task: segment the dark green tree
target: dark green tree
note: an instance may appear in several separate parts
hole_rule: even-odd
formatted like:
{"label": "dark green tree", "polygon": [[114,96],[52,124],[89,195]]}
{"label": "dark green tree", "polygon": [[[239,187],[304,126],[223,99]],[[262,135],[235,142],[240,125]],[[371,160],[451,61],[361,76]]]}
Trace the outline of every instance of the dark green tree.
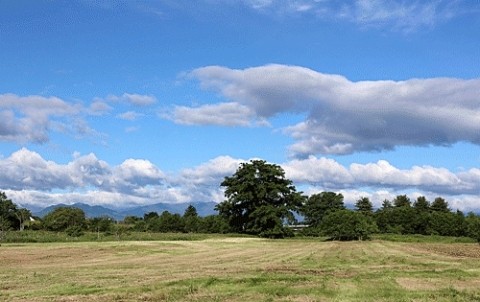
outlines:
{"label": "dark green tree", "polygon": [[362,197],[356,201],[355,205],[355,209],[359,212],[369,216],[373,214],[373,205],[369,199],[368,197]]}
{"label": "dark green tree", "polygon": [[469,212],[466,217],[467,231],[467,236],[468,236],[475,239],[480,245],[480,216],[475,215],[473,212]]}
{"label": "dark green tree", "polygon": [[159,214],[156,212],[147,212],[149,213],[145,213],[143,218],[146,223],[147,221],[147,224],[150,220],[154,219],[159,218]]}
{"label": "dark green tree", "polygon": [[125,226],[129,231],[138,231],[143,232],[147,230],[147,225],[143,218],[137,216],[129,215],[124,217],[123,221],[121,221],[121,224]]}
{"label": "dark green tree", "polygon": [[456,219],[455,214],[450,212],[436,211],[431,213],[430,230],[431,235],[451,236],[455,236],[457,231],[456,228]]}
{"label": "dark green tree", "polygon": [[8,199],[6,193],[0,191],[0,227],[2,231],[6,231],[12,229],[20,229],[20,223],[17,217],[17,214],[19,210],[16,204],[13,203],[12,200]]}
{"label": "dark green tree", "polygon": [[296,219],[294,213],[298,211],[304,199],[301,193],[297,192],[291,180],[285,178],[284,170],[280,166],[273,164],[269,164],[263,160],[252,160],[248,163],[242,163],[235,173],[230,177],[226,177],[220,186],[225,187],[225,201],[217,205],[216,210],[218,210],[220,215],[226,219],[234,232],[254,234],[269,237],[284,237],[291,234],[285,223],[294,223]]}
{"label": "dark green tree", "polygon": [[454,236],[459,237],[466,236],[468,232],[468,224],[467,224],[465,216],[463,212],[459,210],[458,209],[455,213],[451,213],[454,217],[453,216],[454,224]]}
{"label": "dark green tree", "polygon": [[107,216],[103,216],[101,217],[96,217],[88,219],[88,228],[90,231],[99,233],[102,232],[107,232],[111,231],[114,223],[115,222],[113,218]]}
{"label": "dark green tree", "polygon": [[66,231],[68,228],[83,229],[87,226],[85,212],[81,209],[73,207],[58,207],[51,212],[44,216],[43,221],[43,225],[45,229],[53,231]]}
{"label": "dark green tree", "polygon": [[449,206],[447,201],[441,197],[437,197],[432,203],[430,207],[431,210],[437,212],[442,212],[446,213],[450,212]]}
{"label": "dark green tree", "polygon": [[385,233],[410,234],[414,233],[415,231],[414,219],[415,211],[410,205],[409,199],[404,195],[398,195],[394,200],[394,206],[387,200],[384,201],[381,208],[376,211],[375,215],[375,219],[380,232]]}
{"label": "dark green tree", "polygon": [[393,203],[394,207],[398,207],[396,208],[403,207],[411,207],[411,202],[407,195],[398,195],[398,196],[397,195],[393,201]]}
{"label": "dark green tree", "polygon": [[413,204],[414,214],[411,218],[413,222],[414,233],[419,234],[426,235],[429,233],[431,216],[430,211],[430,204],[428,200],[423,196],[419,196]]}
{"label": "dark green tree", "polygon": [[302,214],[303,212],[305,218],[305,222],[309,225],[310,228],[315,228],[319,227],[322,221],[323,217],[329,213],[345,209],[343,199],[343,195],[332,192],[323,192],[311,195],[307,200],[305,204],[302,209]]}
{"label": "dark green tree", "polygon": [[199,232],[204,233],[218,233],[222,234],[230,232],[230,227],[228,223],[225,218],[219,215],[208,215],[200,220],[199,231]]}
{"label": "dark green tree", "polygon": [[143,220],[141,217],[129,215],[129,216],[124,217],[123,222],[125,224],[129,225],[133,225],[140,221],[144,221]]}
{"label": "dark green tree", "polygon": [[184,225],[184,231],[188,233],[194,232],[198,232],[199,229],[200,219],[198,216],[197,210],[196,209],[193,205],[189,205],[185,210],[183,217]]}
{"label": "dark green tree", "polygon": [[372,217],[364,215],[360,212],[351,211],[351,210],[345,209],[341,210],[330,212],[323,218],[321,225],[321,230],[323,234],[328,236],[335,240],[363,240],[368,239],[371,234],[378,231],[377,227]]}
{"label": "dark green tree", "polygon": [[164,211],[159,217],[152,218],[147,221],[147,229],[151,231],[158,232],[164,232],[162,233],[171,232],[184,232],[184,228],[185,226],[184,221],[181,215],[177,214],[173,214],[168,211]]}
{"label": "dark green tree", "polygon": [[393,208],[393,206],[391,202],[387,199],[385,199],[382,203],[382,205],[380,209],[379,210],[383,211]]}
{"label": "dark green tree", "polygon": [[429,211],[430,207],[430,203],[429,202],[426,198],[425,196],[419,196],[413,204],[413,208],[417,210],[418,211],[425,212]]}
{"label": "dark green tree", "polygon": [[30,220],[31,214],[30,210],[24,208],[20,208],[8,198],[5,192],[0,192],[0,231],[4,232],[11,229],[22,231],[24,230],[25,226]]}

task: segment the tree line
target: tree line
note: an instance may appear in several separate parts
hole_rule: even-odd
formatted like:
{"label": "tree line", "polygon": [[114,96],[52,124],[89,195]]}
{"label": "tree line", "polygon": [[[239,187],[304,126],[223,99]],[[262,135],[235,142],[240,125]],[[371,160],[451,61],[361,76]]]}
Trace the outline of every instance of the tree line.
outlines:
{"label": "tree line", "polygon": [[56,208],[43,217],[33,217],[31,212],[28,209],[20,208],[11,200],[6,197],[5,193],[0,192],[0,241],[5,233],[9,231],[38,230],[42,230],[56,232],[64,232],[68,235],[74,237],[80,236],[87,232],[113,234],[119,236],[126,232],[161,232],[168,233],[172,232],[195,233],[226,233],[231,231],[226,221],[217,215],[211,215],[203,217],[199,216],[196,209],[193,205],[188,206],[183,215],[172,213],[165,211],[159,215],[157,212],[144,213],[143,217],[131,216],[126,216],[123,220],[119,221],[107,216],[87,218],[85,213],[82,209],[74,207],[64,206]]}
{"label": "tree line", "polygon": [[190,205],[182,215],[166,211],[162,213],[153,212],[145,213],[143,217],[127,216],[120,223],[109,217],[86,218],[82,209],[67,207],[61,207],[54,210],[41,219],[30,220],[31,214],[28,210],[19,208],[0,191],[0,235],[7,230],[39,229],[51,231],[64,232],[72,236],[80,236],[84,231],[97,232],[114,232],[119,233],[128,231],[147,232],[223,233],[236,233],[256,235],[271,238],[281,238],[293,236],[297,234],[307,236],[325,236],[337,240],[367,240],[371,234],[378,233],[413,234],[451,236],[468,236],[480,241],[480,216],[473,213],[465,214],[458,210],[452,211],[445,199],[438,197],[431,202],[422,196],[412,200],[406,195],[398,195],[392,200],[385,200],[380,208],[375,209],[367,196],[359,198],[352,209],[346,208],[342,194],[333,192],[323,192],[307,196],[297,191],[291,180],[287,179],[282,167],[260,160],[253,160],[247,163],[242,163],[234,174],[225,178],[221,185],[225,190],[225,200],[216,206],[219,215],[199,216],[194,206]]}

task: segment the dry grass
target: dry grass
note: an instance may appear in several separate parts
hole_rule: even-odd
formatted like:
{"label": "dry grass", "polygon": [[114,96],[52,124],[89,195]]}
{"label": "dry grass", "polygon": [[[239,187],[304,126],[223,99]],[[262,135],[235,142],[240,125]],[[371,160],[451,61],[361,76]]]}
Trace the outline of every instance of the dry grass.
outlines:
{"label": "dry grass", "polygon": [[216,238],[198,241],[107,242],[28,244],[5,244],[0,247],[0,301],[7,301],[480,301],[480,246],[473,244],[398,243],[381,241],[361,242],[318,242],[310,240],[267,240],[251,238]]}

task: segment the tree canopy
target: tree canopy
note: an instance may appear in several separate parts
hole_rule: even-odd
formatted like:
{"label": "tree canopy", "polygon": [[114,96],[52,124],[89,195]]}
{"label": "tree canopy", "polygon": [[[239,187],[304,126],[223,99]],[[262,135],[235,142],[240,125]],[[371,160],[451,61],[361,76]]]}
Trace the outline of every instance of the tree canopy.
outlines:
{"label": "tree canopy", "polygon": [[12,200],[7,198],[5,192],[0,192],[0,230],[3,231],[11,229],[23,230],[25,224],[29,219],[32,213],[27,209],[23,208],[19,208],[16,204],[12,202]]}
{"label": "tree canopy", "polygon": [[369,215],[373,214],[373,205],[369,198],[367,197],[361,197],[361,198],[357,200],[355,204],[355,208],[357,211],[367,215]]}
{"label": "tree canopy", "polygon": [[274,164],[270,164],[262,160],[252,160],[247,163],[242,163],[235,173],[230,177],[226,177],[220,185],[225,188],[225,195],[227,199],[216,207],[220,215],[226,218],[233,231],[241,233],[255,234],[266,237],[284,237],[290,235],[291,231],[285,227],[285,223],[293,223],[296,221],[294,213],[298,211],[301,206],[304,199],[300,192],[296,192],[296,189],[291,180],[285,178],[284,170],[279,166]]}
{"label": "tree canopy", "polygon": [[332,212],[345,209],[343,198],[344,198],[342,194],[338,194],[334,192],[323,192],[311,195],[303,206],[302,209],[302,214],[304,214],[306,223],[312,228],[319,227],[322,221],[323,217]]}
{"label": "tree canopy", "polygon": [[70,228],[75,229],[82,228],[86,227],[86,217],[84,211],[78,208],[72,207],[58,207],[44,217],[43,222],[44,227],[48,230],[57,231],[64,231]]}
{"label": "tree canopy", "polygon": [[321,225],[322,233],[336,240],[361,240],[368,239],[370,235],[378,230],[378,229],[372,217],[364,214],[364,213],[344,209],[341,210],[330,212],[323,218]]}

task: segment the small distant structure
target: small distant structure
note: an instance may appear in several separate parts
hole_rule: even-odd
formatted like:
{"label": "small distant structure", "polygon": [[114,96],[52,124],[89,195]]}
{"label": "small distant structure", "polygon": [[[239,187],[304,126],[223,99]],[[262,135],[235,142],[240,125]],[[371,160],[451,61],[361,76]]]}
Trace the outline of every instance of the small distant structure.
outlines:
{"label": "small distant structure", "polygon": [[297,224],[295,225],[288,225],[287,227],[291,229],[292,231],[297,232],[298,232],[308,227],[309,227],[309,225],[303,224]]}

